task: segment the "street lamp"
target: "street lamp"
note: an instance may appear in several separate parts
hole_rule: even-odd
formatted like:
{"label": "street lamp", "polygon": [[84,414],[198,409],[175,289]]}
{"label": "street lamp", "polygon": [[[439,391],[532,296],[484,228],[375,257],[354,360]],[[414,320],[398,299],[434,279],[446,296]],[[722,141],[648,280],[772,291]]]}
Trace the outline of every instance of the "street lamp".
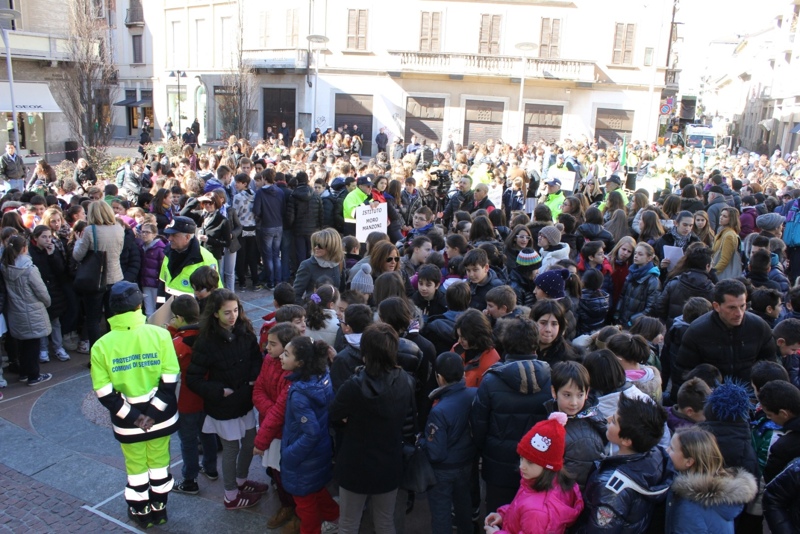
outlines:
{"label": "street lamp", "polygon": [[169,75],[170,78],[177,78],[178,92],[177,96],[178,110],[178,129],[179,135],[182,135],[181,122],[181,102],[180,79],[183,78],[187,78],[186,71],[177,70],[175,71],[171,71]]}
{"label": "street lamp", "polygon": [[538,47],[537,43],[527,42],[523,42],[515,45],[515,48],[522,52],[521,58],[522,70],[520,81],[519,103],[519,107],[518,111],[520,123],[520,134],[519,141],[521,142],[524,138],[525,125],[524,120],[524,90],[525,78],[527,67],[527,52],[531,52],[537,49]]}
{"label": "street lamp", "polygon": [[[10,97],[11,101],[14,136],[14,145],[18,154],[19,152],[19,135],[17,119],[17,112],[15,104],[14,87],[13,73],[8,36],[8,29],[2,28],[2,37],[6,52],[6,58]],[[21,19],[21,12],[11,9],[0,9],[0,20],[5,20],[12,21]]]}
{"label": "street lamp", "polygon": [[316,45],[315,50],[316,54],[314,62],[315,72],[313,105],[312,114],[312,128],[316,128],[317,108],[318,78],[319,70],[319,61],[320,51],[329,40],[329,38],[323,35],[313,34],[306,37],[311,45]]}

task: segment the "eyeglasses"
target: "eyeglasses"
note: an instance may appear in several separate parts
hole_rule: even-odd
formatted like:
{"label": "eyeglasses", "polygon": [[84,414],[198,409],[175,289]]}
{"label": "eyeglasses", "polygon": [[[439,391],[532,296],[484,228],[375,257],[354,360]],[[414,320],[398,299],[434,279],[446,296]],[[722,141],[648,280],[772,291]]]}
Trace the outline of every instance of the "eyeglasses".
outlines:
{"label": "eyeglasses", "polygon": [[518,239],[522,239],[527,240],[531,239],[530,236],[529,236],[525,234],[519,234],[515,237]]}
{"label": "eyeglasses", "polygon": [[139,233],[144,234],[154,234],[155,232],[143,230]]}
{"label": "eyeglasses", "polygon": [[400,257],[394,256],[392,257],[388,257],[386,260],[387,264],[389,262],[399,262]]}

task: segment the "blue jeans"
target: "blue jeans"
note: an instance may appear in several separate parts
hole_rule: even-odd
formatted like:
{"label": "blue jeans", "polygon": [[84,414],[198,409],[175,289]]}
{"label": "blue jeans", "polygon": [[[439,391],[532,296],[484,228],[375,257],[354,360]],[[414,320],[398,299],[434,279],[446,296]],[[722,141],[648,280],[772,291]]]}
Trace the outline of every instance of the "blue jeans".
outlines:
{"label": "blue jeans", "polygon": [[207,473],[217,472],[217,447],[216,434],[207,434],[201,432],[206,414],[202,411],[193,413],[181,413],[179,417],[179,424],[178,433],[180,440],[181,455],[183,460],[182,473],[183,478],[187,480],[196,480],[199,473],[199,462],[198,435],[203,447],[203,466]]}
{"label": "blue jeans", "polygon": [[[437,483],[427,491],[431,518],[431,534],[451,534],[453,525],[457,527],[459,534],[470,534],[474,531],[471,516],[470,480],[472,464],[455,469],[434,469]],[[451,506],[454,511],[455,517],[451,517]]]}
{"label": "blue jeans", "polygon": [[281,256],[283,260],[281,274],[281,281],[289,281],[292,274],[297,270],[299,263],[296,259],[295,255],[294,242],[295,237],[290,230],[285,230],[283,233],[281,245]]}
{"label": "blue jeans", "polygon": [[268,285],[275,285],[281,281],[281,263],[280,259],[282,235],[283,228],[279,227],[272,228],[263,228],[260,233],[262,245],[261,249],[264,266],[264,272],[266,276],[266,281]]}

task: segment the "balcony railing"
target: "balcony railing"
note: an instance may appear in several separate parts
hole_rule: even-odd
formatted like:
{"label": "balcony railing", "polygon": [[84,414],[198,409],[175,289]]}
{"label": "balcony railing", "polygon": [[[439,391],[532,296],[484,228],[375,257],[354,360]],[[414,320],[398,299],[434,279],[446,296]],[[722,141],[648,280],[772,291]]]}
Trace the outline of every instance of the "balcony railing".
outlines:
{"label": "balcony railing", "polygon": [[665,86],[668,88],[677,90],[679,87],[681,69],[666,69],[665,76]]}
{"label": "balcony railing", "polygon": [[[11,56],[15,58],[38,59],[50,61],[68,61],[70,57],[70,45],[69,40],[65,38],[31,32],[15,31],[8,32]],[[0,55],[5,55],[5,48],[1,40],[0,43]]]}
{"label": "balcony railing", "polygon": [[143,13],[143,9],[140,5],[139,7],[132,7],[127,9],[126,11],[125,26],[130,27],[144,26],[145,22]]}
{"label": "balcony railing", "polygon": [[[434,53],[407,51],[388,51],[398,61],[399,71],[463,75],[520,77],[523,57],[453,53]],[[525,78],[554,79],[587,82],[591,83],[597,81],[594,62],[577,60],[555,59],[525,58]]]}
{"label": "balcony railing", "polygon": [[308,67],[307,49],[302,49],[290,48],[288,49],[269,49],[247,50],[243,50],[243,61],[245,65],[255,69],[290,69],[303,70]]}

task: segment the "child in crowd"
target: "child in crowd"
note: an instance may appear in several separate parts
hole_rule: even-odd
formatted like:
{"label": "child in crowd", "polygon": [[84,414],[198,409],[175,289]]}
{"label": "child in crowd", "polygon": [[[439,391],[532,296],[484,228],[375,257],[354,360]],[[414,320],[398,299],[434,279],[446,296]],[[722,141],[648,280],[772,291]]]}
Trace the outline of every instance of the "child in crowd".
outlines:
{"label": "child in crowd", "polygon": [[516,295],[511,287],[507,285],[503,285],[491,289],[486,296],[487,305],[484,311],[494,325],[499,320],[505,318],[516,317],[520,315],[520,311],[516,306]]}
{"label": "child in crowd", "polygon": [[281,356],[282,370],[290,372],[287,379],[291,384],[288,390],[281,448],[280,468],[282,482],[287,492],[293,496],[296,505],[295,512],[300,521],[292,520],[301,532],[320,532],[324,522],[336,522],[339,517],[339,506],[332,498],[326,487],[332,478],[333,450],[328,421],[328,411],[334,397],[331,381],[327,368],[329,345],[323,341],[314,341],[309,337],[302,336],[293,338],[286,346]]}
{"label": "child in crowd", "polygon": [[577,335],[591,334],[603,327],[607,318],[610,304],[610,297],[608,293],[602,289],[604,278],[603,274],[599,271],[595,269],[590,269],[585,271],[581,279],[583,288],[581,292],[581,296],[576,315],[577,327]]}
{"label": "child in crowd", "polygon": [[661,376],[659,371],[654,367],[645,365],[650,355],[650,350],[646,340],[642,336],[626,333],[620,333],[611,337],[607,343],[607,347],[619,358],[627,379],[641,391],[649,396],[660,405],[662,399]]}
{"label": "child in crowd", "polygon": [[470,408],[478,389],[465,387],[463,360],[457,353],[445,352],[436,358],[436,380],[439,387],[430,394],[435,405],[428,415],[425,433],[426,439],[421,441],[436,476],[436,484],[427,491],[431,514],[431,534],[451,534],[454,525],[459,534],[472,534],[470,483],[473,461],[476,455],[476,448],[472,439],[469,423]]}
{"label": "child in crowd", "polygon": [[800,319],[800,285],[796,285],[788,291],[785,307],[785,313],[781,320],[785,320],[791,318]]}
{"label": "child in crowd", "polygon": [[463,265],[471,288],[472,296],[470,307],[481,311],[486,308],[486,294],[493,288],[504,284],[490,267],[487,253],[482,249],[478,248],[470,251],[464,256]]}
{"label": "child in crowd", "polygon": [[466,275],[463,264],[464,256],[459,256],[448,261],[445,276],[442,282],[442,287],[445,291],[452,285],[458,282],[462,282],[466,280]]}
{"label": "child in crowd", "polygon": [[800,351],[800,319],[791,318],[781,321],[773,330],[773,338],[775,339],[779,358],[789,376],[788,380],[797,387],[800,387],[800,354],[797,353]]}
{"label": "child in crowd", "polygon": [[[626,395],[620,395],[616,412],[608,418],[607,440],[618,447],[618,454],[600,460],[596,470],[589,477],[584,495],[586,508],[583,532],[647,532],[654,515],[656,505],[664,501],[671,482],[668,456],[662,448],[656,446],[662,438],[666,415],[663,409],[648,399],[631,398]],[[643,489],[648,495],[641,494]]]}
{"label": "child in crowd", "polygon": [[166,239],[158,234],[157,225],[146,223],[141,225],[140,230],[141,242],[139,246],[142,259],[142,265],[139,276],[139,281],[144,299],[144,311],[148,318],[156,311],[159,286],[159,275],[165,254],[167,243]]}
{"label": "child in crowd", "polygon": [[340,297],[339,291],[332,285],[328,284],[324,284],[308,297],[306,305],[306,319],[308,327],[308,336],[315,340],[322,340],[334,347],[339,329],[339,320],[336,313],[336,307]]}
{"label": "child in crowd", "polygon": [[270,329],[277,323],[276,316],[277,310],[283,306],[295,304],[295,296],[293,286],[287,282],[282,282],[276,286],[273,292],[273,305],[274,311],[267,314],[262,317],[263,323],[259,333],[259,344],[263,353],[266,353],[267,335]]}
{"label": "child in crowd", "polygon": [[536,299],[534,295],[535,285],[534,281],[538,274],[542,261],[540,255],[535,250],[528,248],[524,248],[517,255],[514,266],[510,271],[509,276],[509,284],[516,294],[518,305],[530,307],[534,304]]}
{"label": "child in crowd", "polygon": [[200,309],[200,314],[203,314],[206,302],[211,293],[219,287],[219,274],[217,270],[208,266],[201,266],[191,274],[189,280]]}
{"label": "child in crowd", "polygon": [[579,363],[570,361],[557,363],[551,370],[551,392],[553,399],[545,404],[549,411],[560,411],[567,415],[564,463],[565,469],[574,477],[577,484],[583,489],[596,461],[602,459],[607,441],[606,434],[606,421],[598,412],[596,407],[587,402],[590,385],[590,377],[585,367]]}
{"label": "child in crowd", "polygon": [[278,323],[289,322],[295,325],[300,331],[301,335],[306,335],[307,326],[306,319],[306,311],[302,306],[295,304],[288,304],[280,307],[276,312],[275,318]]}
{"label": "child in crowd", "polygon": [[478,387],[486,370],[499,361],[500,357],[494,347],[493,331],[488,318],[482,313],[476,309],[468,309],[455,320],[455,331],[458,338],[457,344],[453,346],[452,350],[460,354],[464,360],[466,382],[468,387]]}
{"label": "child in crowd", "polygon": [[456,320],[468,309],[471,298],[470,285],[462,281],[449,286],[445,292],[447,311],[440,315],[430,316],[428,320],[423,326],[421,333],[424,337],[433,343],[437,354],[451,350],[457,339],[454,334]]}
{"label": "child in crowd", "polygon": [[71,358],[63,347],[63,342],[60,317],[67,311],[67,297],[63,286],[69,282],[66,260],[60,251],[56,249],[50,227],[43,225],[36,225],[33,230],[30,243],[29,252],[30,257],[40,274],[50,298],[50,304],[46,307],[51,327],[51,335],[40,338],[39,345],[39,363],[45,363],[50,361],[48,347],[52,348],[53,354],[61,361],[67,361]]}
{"label": "child in crowd", "polygon": [[540,422],[533,426],[520,441],[517,447],[517,452],[520,457],[520,472],[522,476],[519,490],[511,503],[500,507],[495,513],[490,513],[485,520],[485,532],[489,534],[500,532],[509,532],[529,534],[536,532],[564,533],[577,520],[584,506],[583,498],[577,485],[564,470],[565,428],[567,417],[562,412],[553,412],[548,420]]}
{"label": "child in crowd", "polygon": [[253,395],[253,403],[259,414],[259,427],[254,443],[254,454],[263,456],[262,463],[266,468],[267,473],[275,483],[281,507],[267,522],[267,529],[278,529],[294,518],[295,504],[293,498],[285,489],[281,481],[280,462],[281,441],[286,407],[286,401],[290,384],[287,378],[291,372],[282,369],[281,357],[290,341],[301,335],[297,327],[289,323],[279,323],[268,332],[267,350],[261,370],[254,386]]}
{"label": "child in crowd", "polygon": [[[660,360],[661,346],[664,341],[664,336],[666,329],[664,325],[660,320],[653,317],[645,316],[639,316],[633,323],[628,332],[632,335],[640,335],[647,341],[650,351],[650,355],[646,363],[654,367],[660,372],[662,372],[662,365]],[[665,386],[662,379],[662,387]]]}
{"label": "child in crowd", "polygon": [[752,292],[750,296],[751,312],[762,318],[771,328],[775,328],[783,307],[782,298],[781,294],[778,290],[769,288],[759,288]]}
{"label": "child in crowd", "polygon": [[[751,426],[754,446],[758,460],[759,468],[762,473],[766,465],[770,448],[779,437],[784,433],[782,427],[768,418],[762,407],[758,402],[750,422]],[[757,399],[759,392],[764,385],[774,380],[789,381],[789,376],[783,366],[775,362],[761,360],[755,364],[751,372],[751,383]]]}
{"label": "child in crowd", "polygon": [[331,365],[330,373],[334,392],[338,391],[339,387],[355,373],[356,369],[364,364],[360,351],[361,335],[368,326],[373,323],[374,314],[372,310],[367,304],[350,304],[344,312],[344,320],[342,327],[346,346],[336,354]]}
{"label": "child in crowd", "polygon": [[234,176],[234,185],[236,192],[233,197],[231,205],[237,216],[242,227],[241,234],[238,238],[241,247],[236,258],[236,272],[240,288],[246,288],[247,276],[249,270],[253,290],[261,289],[258,281],[259,247],[256,232],[257,223],[253,210],[255,195],[250,186],[250,177],[243,173]]}
{"label": "child in crowd", "polygon": [[654,307],[659,295],[660,283],[659,279],[660,269],[654,264],[655,254],[654,249],[646,243],[639,243],[636,247],[633,257],[633,265],[629,268],[629,273],[624,283],[621,297],[618,303],[615,316],[618,323],[624,327],[629,328],[637,317],[641,315],[649,315]]}
{"label": "child in crowd", "polygon": [[589,269],[593,269],[599,271],[603,276],[603,281],[602,288],[605,292],[610,294],[613,288],[612,274],[613,270],[609,261],[604,254],[604,243],[601,241],[589,241],[582,245],[577,266],[577,270],[581,275]]}
{"label": "child in crowd", "polygon": [[741,469],[725,470],[725,462],[714,435],[698,427],[688,427],[682,429],[672,437],[668,454],[677,473],[667,496],[666,533],[692,532],[734,533],[734,520],[758,493],[758,483],[753,475]]}
{"label": "child in crowd", "polygon": [[677,399],[677,403],[672,406],[667,408],[667,423],[670,431],[674,433],[678,429],[688,426],[692,426],[705,420],[705,416],[703,410],[707,397],[711,394],[711,390],[708,385],[699,378],[695,377],[688,380],[682,384],[678,391]]}
{"label": "child in crowd", "polygon": [[362,258],[360,251],[360,242],[353,236],[346,236],[342,238],[342,243],[345,253],[345,267],[348,271],[358,263]]}
{"label": "child in crowd", "polygon": [[441,315],[447,311],[446,299],[444,293],[439,290],[441,285],[441,270],[433,265],[422,265],[417,274],[417,289],[411,297],[413,302],[422,313],[422,319],[426,322],[428,318],[435,315]]}
{"label": "child in crowd", "polygon": [[800,447],[800,390],[789,382],[774,380],[764,385],[759,391],[758,399],[766,416],[775,423],[783,428],[785,433],[771,446],[766,464],[763,472],[764,480],[768,484],[795,458]]}
{"label": "child in crowd", "polygon": [[[210,480],[218,480],[217,461],[217,443],[215,435],[202,432],[205,415],[202,398],[187,387],[181,387],[178,399],[179,426],[178,431],[183,462],[181,469],[183,480],[172,488],[175,492],[194,495],[199,493],[198,474],[202,473]],[[192,358],[193,346],[199,334],[199,307],[195,298],[187,294],[175,296],[170,306],[173,317],[168,326],[169,330],[173,337],[173,342],[181,372],[181,384],[185,384],[187,370]],[[198,443],[202,445],[203,451],[202,465],[200,465]]]}

